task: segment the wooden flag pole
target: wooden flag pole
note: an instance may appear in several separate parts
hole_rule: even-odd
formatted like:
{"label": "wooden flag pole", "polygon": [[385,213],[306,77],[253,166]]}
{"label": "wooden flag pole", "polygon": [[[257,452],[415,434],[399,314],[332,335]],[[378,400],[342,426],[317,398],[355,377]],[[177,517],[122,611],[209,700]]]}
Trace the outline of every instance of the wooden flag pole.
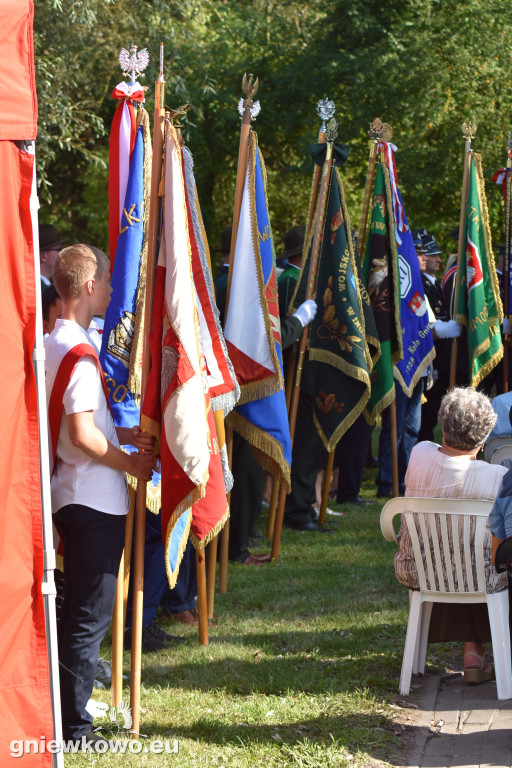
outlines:
{"label": "wooden flag pole", "polygon": [[326,515],[328,504],[331,480],[333,470],[335,454],[335,449],[329,453],[326,464],[320,509],[318,523],[323,526],[325,523]]}
{"label": "wooden flag pole", "polygon": [[111,678],[111,706],[116,707],[121,703],[122,695],[123,658],[124,636],[124,604],[123,595],[124,591],[125,549],[123,551],[120,562],[112,622],[112,655]]}
{"label": "wooden flag pole", "polygon": [[[476,132],[476,125],[471,122],[463,124],[462,129],[463,135],[465,139],[465,150],[460,214],[459,225],[459,234],[457,260],[457,269],[455,279],[454,319],[456,319],[460,281],[460,274],[463,255],[465,252],[465,245],[464,241],[466,210],[471,162],[471,142]],[[458,348],[458,338],[454,338],[452,344],[450,375],[450,387],[454,387],[456,383],[457,360]]]}
{"label": "wooden flag pole", "polygon": [[[165,106],[165,83],[163,75],[163,43],[160,48],[160,74],[156,83],[151,187],[146,282],[144,316],[144,332],[141,389],[141,403],[143,402],[150,366],[149,341],[155,273],[157,260],[158,238],[160,214],[159,197],[162,193],[161,183],[162,173],[162,156],[164,140]],[[141,673],[143,588],[144,584],[144,554],[146,503],[146,482],[139,479],[137,485],[135,516],[135,545],[134,549],[132,635],[130,691],[130,705],[133,719],[132,730],[135,738],[139,739],[140,723],[140,695]]]}
{"label": "wooden flag pole", "polygon": [[[228,564],[229,550],[229,530],[230,520],[229,517],[224,526],[221,534],[219,564],[219,593],[227,593]],[[233,439],[233,431],[227,424],[225,429],[226,439],[226,445],[228,457],[228,461],[230,468],[232,465]],[[231,492],[228,495],[228,504],[230,504]]]}
{"label": "wooden flag pole", "polygon": [[364,251],[367,223],[370,201],[374,184],[376,165],[376,160],[378,140],[373,138],[370,141],[370,149],[368,166],[366,178],[363,202],[361,217],[358,236],[358,246],[359,254],[364,258]]}
{"label": "wooden flag pole", "polygon": [[112,619],[112,656],[111,679],[111,706],[116,707],[122,700],[122,686],[124,639],[124,633],[129,580],[131,550],[133,527],[133,518],[135,499],[135,491],[129,487],[129,498],[130,502],[129,511],[126,517],[125,538],[125,543],[121,559]]}
{"label": "wooden flag pole", "polygon": [[207,602],[206,574],[205,557],[205,549],[196,549],[195,553],[196,557],[197,589],[198,595],[198,619],[199,641],[200,645],[208,645],[208,625]]}
{"label": "wooden flag pole", "polygon": [[[509,318],[510,310],[509,302],[510,284],[510,258],[511,236],[511,217],[512,195],[512,138],[509,132],[507,155],[506,170],[506,188],[505,211],[505,246],[503,265],[503,302],[504,318]],[[503,343],[503,378],[502,380],[503,392],[508,392],[509,341],[510,339],[510,334],[504,334]]]}
{"label": "wooden flag pole", "polygon": [[[311,256],[306,295],[306,299],[314,298],[316,294],[316,283],[321,250],[325,215],[332,175],[333,155],[333,143],[337,133],[337,125],[335,120],[331,117],[326,134],[327,142],[325,159],[323,164],[321,181]],[[289,423],[292,448],[297,416],[302,373],[309,336],[309,325],[302,332],[299,346],[298,361],[291,401]],[[286,489],[283,485],[280,490],[279,499],[271,555],[272,561],[278,557],[286,497]]]}

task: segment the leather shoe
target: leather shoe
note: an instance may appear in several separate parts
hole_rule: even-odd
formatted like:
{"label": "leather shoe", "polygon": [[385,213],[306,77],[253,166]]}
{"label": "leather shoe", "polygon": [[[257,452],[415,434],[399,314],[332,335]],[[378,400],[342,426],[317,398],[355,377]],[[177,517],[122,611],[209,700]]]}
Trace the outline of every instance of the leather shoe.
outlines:
{"label": "leather shoe", "polygon": [[184,611],[168,614],[173,621],[183,623],[189,625],[198,625],[198,619],[191,610],[184,610]]}
{"label": "leather shoe", "polygon": [[267,560],[261,560],[257,555],[250,554],[245,561],[242,562],[242,565],[246,565],[263,566],[271,560],[269,555]]}
{"label": "leather shoe", "polygon": [[378,498],[386,498],[388,499],[393,498],[392,492],[382,491],[383,490],[378,490],[376,496]]}
{"label": "leather shoe", "polygon": [[300,531],[323,532],[333,532],[333,529],[329,527],[319,525],[318,522],[310,521],[302,524],[296,524],[284,523],[289,527]]}
{"label": "leather shoe", "polygon": [[373,505],[377,503],[375,500],[368,499],[364,499],[357,494],[356,497],[352,499],[344,499],[339,501],[338,503],[343,504],[350,504],[361,507],[359,506]]}

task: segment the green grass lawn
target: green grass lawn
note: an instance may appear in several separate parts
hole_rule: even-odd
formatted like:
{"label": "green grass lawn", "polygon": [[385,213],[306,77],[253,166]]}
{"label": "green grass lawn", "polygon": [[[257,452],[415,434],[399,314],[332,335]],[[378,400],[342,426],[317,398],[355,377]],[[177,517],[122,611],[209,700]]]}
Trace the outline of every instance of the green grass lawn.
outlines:
{"label": "green grass lawn", "polygon": [[[141,731],[150,739],[178,740],[180,754],[67,755],[66,766],[178,766],[182,768],[268,766],[300,766],[305,768],[339,766],[374,766],[391,763],[401,747],[402,731],[398,723],[408,711],[397,693],[408,608],[407,591],[396,582],[393,569],[395,546],[384,541],[379,526],[381,503],[363,508],[345,505],[343,518],[327,518],[334,533],[308,533],[283,529],[279,561],[263,567],[230,565],[228,593],[216,596],[217,625],[210,627],[209,646],[199,647],[197,629],[175,624],[168,631],[188,638],[175,650],[143,655]],[[445,663],[453,648],[430,646],[427,662],[430,666]],[[361,493],[367,498],[374,498],[376,471],[369,471]],[[94,698],[110,703],[110,691],[95,691]],[[110,648],[106,643],[101,651],[109,659]],[[259,521],[260,532],[265,532],[266,518]],[[125,655],[125,672],[129,672],[129,653]],[[129,691],[127,686],[122,697],[129,702]]]}

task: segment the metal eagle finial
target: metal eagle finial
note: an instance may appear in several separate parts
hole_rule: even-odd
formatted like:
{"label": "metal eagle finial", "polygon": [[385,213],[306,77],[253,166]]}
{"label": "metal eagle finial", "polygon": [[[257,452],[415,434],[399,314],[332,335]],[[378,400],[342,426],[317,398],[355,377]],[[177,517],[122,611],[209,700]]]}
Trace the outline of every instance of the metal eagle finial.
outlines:
{"label": "metal eagle finial", "polygon": [[475,137],[477,129],[477,125],[474,121],[463,122],[462,128],[462,132],[464,137],[467,141],[471,141]]}
{"label": "metal eagle finial", "polygon": [[381,141],[387,142],[391,141],[393,135],[393,131],[390,125],[382,122],[378,117],[369,126],[368,134],[369,138]]}
{"label": "metal eagle finial", "polygon": [[253,102],[253,97],[257,94],[259,82],[257,76],[255,80],[253,74],[249,74],[249,77],[245,72],[242,81],[242,90],[246,98],[239,101],[238,106],[238,110],[241,117],[242,117],[246,108],[249,109],[251,116],[251,120],[255,120],[261,109],[259,101]]}
{"label": "metal eagle finial", "polygon": [[124,77],[130,77],[131,81],[134,82],[138,76],[142,75],[150,60],[149,54],[146,48],[143,49],[137,53],[137,46],[133,44],[129,51],[123,47],[118,55],[118,60]]}

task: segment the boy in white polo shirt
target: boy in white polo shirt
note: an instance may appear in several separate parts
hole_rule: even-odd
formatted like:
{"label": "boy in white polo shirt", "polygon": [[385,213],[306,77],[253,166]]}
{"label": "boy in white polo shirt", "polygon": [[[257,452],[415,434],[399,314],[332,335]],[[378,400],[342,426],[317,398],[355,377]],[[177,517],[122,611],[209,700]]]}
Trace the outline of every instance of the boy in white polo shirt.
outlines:
{"label": "boy in white polo shirt", "polygon": [[[120,560],[124,544],[125,516],[128,510],[128,497],[124,472],[149,481],[153,467],[152,438],[137,427],[116,429],[111,416],[106,388],[96,350],[87,333],[93,315],[105,313],[111,294],[109,264],[105,254],[92,246],[78,244],[62,250],[54,266],[54,282],[63,302],[62,319],[57,320],[53,331],[45,341],[47,399],[53,458],[53,469],[51,485],[54,519],[62,538],[64,550],[64,597],[59,634],[59,646],[63,732],[64,738],[78,740],[89,734],[92,720],[85,708],[92,691],[100,644],[110,624]],[[127,454],[120,449],[120,443],[133,445],[144,452]]]}

